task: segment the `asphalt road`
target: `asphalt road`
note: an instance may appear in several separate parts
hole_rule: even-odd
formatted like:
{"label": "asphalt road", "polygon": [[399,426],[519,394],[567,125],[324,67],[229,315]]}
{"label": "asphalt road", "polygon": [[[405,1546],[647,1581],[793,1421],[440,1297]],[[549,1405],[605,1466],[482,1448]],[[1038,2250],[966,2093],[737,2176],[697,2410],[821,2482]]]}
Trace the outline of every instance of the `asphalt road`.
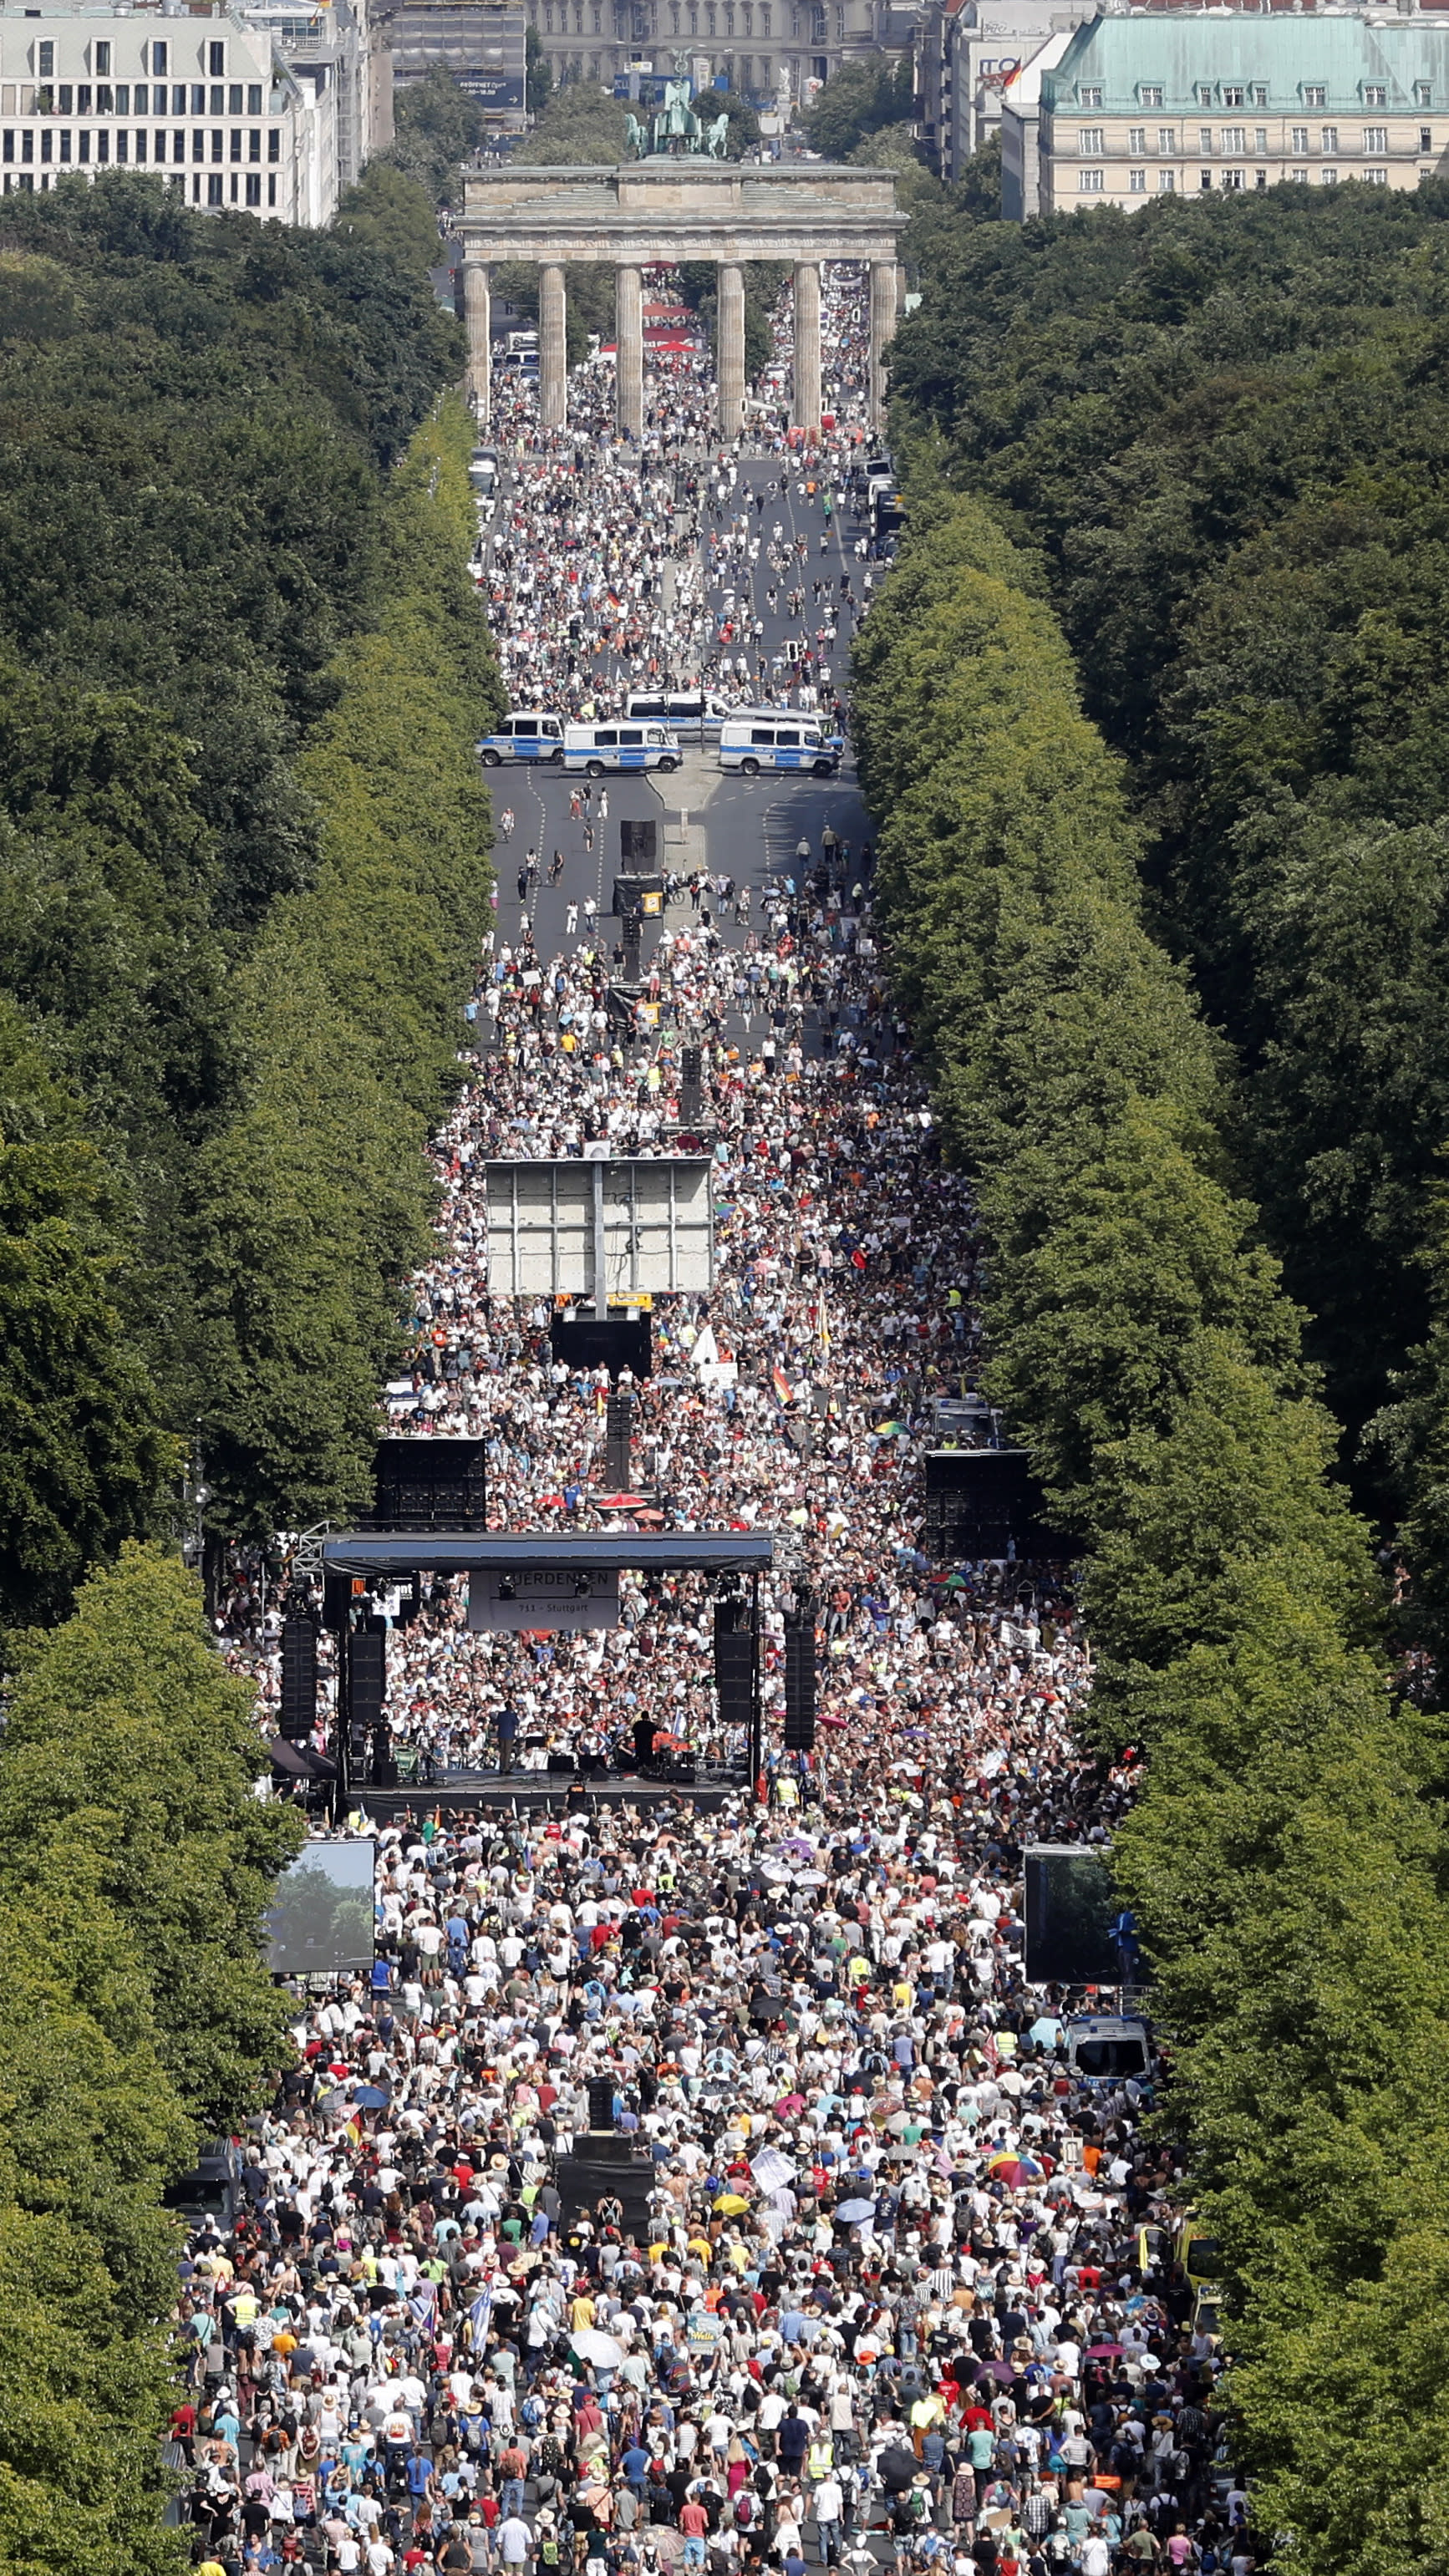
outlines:
{"label": "asphalt road", "polygon": [[[754,780],[720,771],[715,750],[686,749],[681,768],[670,775],[612,773],[594,787],[593,851],[585,848],[584,823],[569,816],[571,780],[543,766],[506,765],[488,773],[497,818],[510,805],[516,818],[512,839],[495,843],[500,943],[514,941],[527,911],[539,952],[546,958],[584,939],[583,901],[591,897],[599,907],[601,937],[607,947],[618,937],[618,923],[605,913],[619,869],[620,821],[654,819],[659,825],[659,864],[684,874],[699,866],[752,888],[752,921],[760,923],[760,896],[769,880],[788,871],[802,835],[817,856],[827,823],[856,856],[871,834],[849,754],[837,779],[762,775]],[[819,617],[809,587],[815,578],[851,572],[857,596],[861,587],[852,524],[830,529],[827,553],[818,548],[824,521],[818,504],[797,497],[792,486],[786,501],[770,500],[755,524],[767,542],[776,520],[783,522],[787,541],[803,533],[811,551],[798,576],[806,588],[806,622],[812,629]],[[755,573],[754,603],[766,630],[755,649],[771,656],[801,625],[767,608],[766,585],[773,579],[763,549]],[[779,469],[768,460],[744,460],[732,509],[741,508],[743,495],[775,480]],[[540,882],[525,907],[517,897],[516,874],[530,845],[539,853]],[[842,617],[831,665],[839,681],[848,667],[848,632]],[[646,924],[641,952],[645,973],[661,925]],[[555,848],[565,855],[561,881],[550,887],[545,875]],[[718,923],[726,940],[738,946],[743,936],[726,914]],[[569,904],[580,906],[574,939],[564,936]],[[669,916],[674,927],[690,916],[686,903]],[[600,788],[607,793],[607,819],[597,816]]]}

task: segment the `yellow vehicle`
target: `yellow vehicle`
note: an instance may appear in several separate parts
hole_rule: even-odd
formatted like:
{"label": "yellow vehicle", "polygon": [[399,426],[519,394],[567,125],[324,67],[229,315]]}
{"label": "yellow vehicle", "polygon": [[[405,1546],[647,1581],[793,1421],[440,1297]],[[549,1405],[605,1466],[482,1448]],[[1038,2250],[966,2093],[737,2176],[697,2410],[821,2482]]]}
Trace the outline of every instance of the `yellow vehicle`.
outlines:
{"label": "yellow vehicle", "polygon": [[1194,2217],[1189,2215],[1180,2222],[1177,2234],[1176,2257],[1189,2281],[1197,2288],[1215,2284],[1220,2276],[1221,2258],[1218,2243]]}

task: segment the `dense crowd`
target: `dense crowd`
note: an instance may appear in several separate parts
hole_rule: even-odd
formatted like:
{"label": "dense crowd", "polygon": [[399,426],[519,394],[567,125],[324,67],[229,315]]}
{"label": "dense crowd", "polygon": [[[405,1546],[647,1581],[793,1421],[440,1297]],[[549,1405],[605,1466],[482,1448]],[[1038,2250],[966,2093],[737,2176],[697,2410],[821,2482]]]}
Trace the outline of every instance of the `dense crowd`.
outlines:
{"label": "dense crowd", "polygon": [[[529,927],[489,945],[476,993],[474,1075],[439,1140],[438,1250],[414,1283],[414,1365],[389,1393],[392,1419],[421,1437],[482,1436],[496,1526],[624,1528],[638,1507],[604,1499],[602,1380],[553,1360],[547,1308],[490,1294],[484,1159],[666,1149],[680,1122],[684,1046],[702,1050],[697,1120],[714,1162],[717,1287],[653,1314],[653,1374],[636,1387],[635,1476],[663,1527],[779,1530],[794,1550],[765,1588],[766,1776],[707,1803],[643,1778],[623,1805],[516,1807],[498,1784],[376,1832],[377,1968],[296,2000],[297,2061],[241,2151],[234,2203],[191,2240],[180,2319],[190,2389],[172,2430],[198,2562],[213,2576],[307,2559],[324,2569],[642,2576],[675,2566],[802,2576],[815,2563],[985,2576],[1251,2575],[1246,2501],[1223,2454],[1214,2342],[1174,2253],[1171,2154],[1148,2130],[1152,2077],[1088,2079],[1076,2069],[1055,1994],[1023,1983],[1022,1845],[1105,1838],[1133,1782],[1080,1756],[1073,1733],[1089,1660],[1059,1569],[1000,1561],[942,1567],[923,1548],[920,1458],[936,1404],[974,1374],[977,1235],[969,1188],[944,1167],[872,939],[868,856],[828,830],[748,913],[720,881],[677,890],[639,1009],[619,1014],[594,925],[542,958]],[[710,1602],[697,1580],[625,1578],[618,1627],[573,1638],[474,1636],[449,1586],[390,1641],[389,1710],[398,1754],[435,1777],[570,1751],[616,1768],[652,1719],[656,1743],[734,1759],[710,1690]],[[584,439],[558,485],[570,512],[642,565],[662,526],[649,474]],[[807,1577],[817,1610],[821,1735],[810,1758],[780,1753],[782,1616]],[[539,579],[538,651],[562,652],[557,558],[544,505],[527,545]],[[237,1597],[239,1658],[258,1603]]]}
{"label": "dense crowd", "polygon": [[[822,310],[823,348],[838,391],[828,435],[810,451],[790,447],[784,398],[755,403],[747,436],[712,445],[713,386],[703,349],[661,349],[649,359],[644,436],[637,449],[613,430],[613,372],[603,363],[580,368],[571,378],[568,428],[547,436],[538,427],[536,387],[505,370],[494,398],[493,437],[513,470],[495,519],[480,538],[474,571],[488,598],[511,700],[585,720],[619,710],[630,688],[709,686],[733,703],[833,704],[854,618],[868,602],[872,578],[861,534],[858,572],[829,586],[790,548],[762,490],[751,512],[739,481],[742,455],[766,453],[779,461],[773,495],[829,493],[831,512],[847,512],[851,478],[864,454],[869,358],[862,339],[859,273],[827,270]],[[758,612],[767,589],[798,605],[795,635],[767,656],[759,649]],[[790,349],[787,299],[776,329],[781,359]]]}

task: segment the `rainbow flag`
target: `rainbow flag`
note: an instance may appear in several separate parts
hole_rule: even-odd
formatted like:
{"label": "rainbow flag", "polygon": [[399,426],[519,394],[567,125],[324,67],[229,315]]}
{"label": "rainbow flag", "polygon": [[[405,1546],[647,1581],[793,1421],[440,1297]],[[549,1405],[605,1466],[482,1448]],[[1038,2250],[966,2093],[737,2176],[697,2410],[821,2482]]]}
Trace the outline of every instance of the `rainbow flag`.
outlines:
{"label": "rainbow flag", "polygon": [[771,1383],[778,1400],[783,1404],[788,1404],[794,1401],[794,1390],[783,1372],[777,1367],[771,1371]]}

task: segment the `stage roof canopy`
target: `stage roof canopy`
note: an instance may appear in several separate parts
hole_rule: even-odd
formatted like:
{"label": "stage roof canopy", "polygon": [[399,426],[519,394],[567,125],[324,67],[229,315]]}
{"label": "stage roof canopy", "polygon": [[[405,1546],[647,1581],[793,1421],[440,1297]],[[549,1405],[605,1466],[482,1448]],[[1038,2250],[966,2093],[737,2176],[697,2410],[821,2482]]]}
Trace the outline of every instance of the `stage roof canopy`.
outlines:
{"label": "stage roof canopy", "polygon": [[324,1541],[323,1562],[326,1574],[381,1580],[418,1571],[445,1574],[531,1570],[562,1574],[633,1569],[645,1572],[688,1571],[711,1573],[757,1573],[773,1564],[775,1540],[771,1532],[644,1532],[629,1530],[565,1535],[435,1531],[340,1534]]}

